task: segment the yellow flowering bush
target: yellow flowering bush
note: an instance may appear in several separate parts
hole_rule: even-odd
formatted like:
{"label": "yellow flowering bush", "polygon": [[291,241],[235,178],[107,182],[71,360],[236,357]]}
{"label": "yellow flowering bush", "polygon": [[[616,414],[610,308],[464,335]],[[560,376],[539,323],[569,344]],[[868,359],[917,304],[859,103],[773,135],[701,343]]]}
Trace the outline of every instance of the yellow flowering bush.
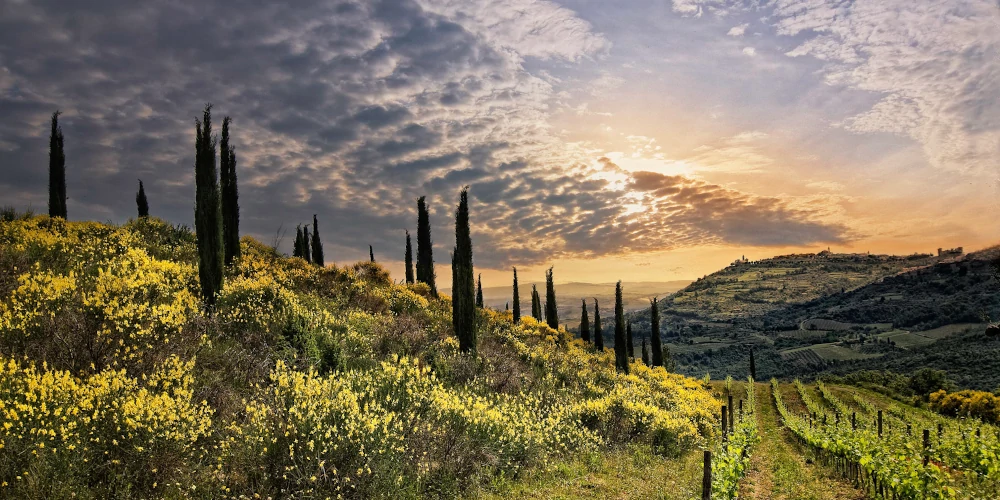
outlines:
{"label": "yellow flowering bush", "polygon": [[105,370],[82,379],[66,372],[0,358],[0,486],[0,496],[40,497],[60,491],[71,491],[74,486],[100,484],[109,490],[126,487],[139,491],[155,491],[154,485],[176,477],[171,466],[201,458],[196,443],[210,431],[212,410],[204,403],[194,402],[192,389],[194,362],[170,357],[147,377],[129,377],[124,370]]}
{"label": "yellow flowering bush", "polygon": [[140,497],[223,496],[321,497],[456,496],[469,484],[489,482],[494,475],[515,479],[525,468],[546,465],[551,458],[643,441],[662,454],[674,454],[700,444],[712,434],[720,405],[698,381],[635,363],[629,376],[616,373],[611,351],[597,352],[566,332],[527,318],[515,326],[509,313],[481,310],[478,356],[463,355],[452,332],[450,298],[432,296],[426,284],[396,285],[382,266],[369,262],[323,269],[297,258],[287,258],[249,237],[241,241],[243,256],[226,270],[225,282],[211,315],[201,310],[194,237],[189,230],[154,219],[135,220],[121,226],[36,217],[0,220],[0,293],[0,497]]}
{"label": "yellow flowering bush", "polygon": [[[514,472],[544,455],[592,449],[601,439],[579,425],[568,405],[547,403],[532,395],[486,397],[446,386],[425,366],[406,358],[393,358],[374,369],[319,376],[313,371],[295,371],[280,362],[271,376],[271,384],[246,404],[244,415],[229,426],[230,437],[224,442],[226,469],[246,470],[246,475],[230,474],[241,482],[227,486],[233,491],[256,491],[262,487],[277,494],[338,495],[367,498],[377,493],[405,488],[420,489],[443,468],[487,468],[497,471]],[[459,456],[475,460],[455,460]],[[466,456],[471,449],[475,457]]]}

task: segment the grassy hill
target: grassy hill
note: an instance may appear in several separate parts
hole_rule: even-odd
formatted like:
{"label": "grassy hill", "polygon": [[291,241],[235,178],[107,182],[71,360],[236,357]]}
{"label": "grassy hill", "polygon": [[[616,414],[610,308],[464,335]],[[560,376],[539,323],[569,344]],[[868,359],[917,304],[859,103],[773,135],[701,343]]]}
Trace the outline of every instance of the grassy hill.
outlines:
{"label": "grassy hill", "polygon": [[[528,479],[558,482],[550,473],[584,465],[589,475],[609,478],[599,496],[633,493],[645,497],[671,489],[667,481],[698,482],[697,474],[680,473],[715,437],[720,403],[700,381],[635,364],[630,375],[615,373],[612,352],[596,353],[564,331],[555,331],[528,318],[515,326],[507,314],[486,309],[479,315],[479,353],[461,354],[451,330],[450,300],[431,296],[426,285],[395,286],[385,270],[373,263],[321,268],[282,254],[248,237],[242,240],[243,257],[227,271],[216,309],[209,314],[200,307],[194,236],[188,229],[145,218],[121,226],[38,217],[18,217],[8,213],[0,228],[0,498],[283,497],[410,498],[504,495]],[[613,480],[626,463],[636,476],[654,479],[630,485]]]}
{"label": "grassy hill", "polygon": [[[667,324],[663,333],[682,373],[718,377],[747,375],[750,346],[754,346],[759,377],[809,377],[827,371],[845,373],[852,370],[891,367],[909,373],[925,365],[947,370],[963,387],[993,390],[1000,382],[992,362],[961,363],[960,357],[979,360],[995,355],[995,342],[983,334],[986,320],[1000,318],[1000,287],[995,278],[993,264],[1000,252],[996,247],[957,257],[915,256],[904,257],[826,254],[786,256],[734,265],[704,278],[674,295],[664,309]],[[640,334],[648,330],[648,310],[633,315]]]}

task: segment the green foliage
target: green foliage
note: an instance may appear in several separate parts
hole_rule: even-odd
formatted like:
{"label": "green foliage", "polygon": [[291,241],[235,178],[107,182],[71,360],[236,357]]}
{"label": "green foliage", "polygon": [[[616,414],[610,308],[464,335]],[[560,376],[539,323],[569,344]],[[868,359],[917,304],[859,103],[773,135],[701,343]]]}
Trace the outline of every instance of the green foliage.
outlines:
{"label": "green foliage", "polygon": [[312,261],[320,267],[324,267],[325,265],[322,243],[319,235],[317,215],[313,214],[313,232],[311,238],[311,253]]}
{"label": "green foliage", "polygon": [[629,373],[630,366],[627,345],[625,322],[623,308],[622,299],[621,280],[616,283],[615,308],[615,342],[614,349],[615,353],[616,369],[624,373]]}
{"label": "green foliage", "polygon": [[430,222],[428,210],[424,195],[417,200],[418,212],[417,249],[416,278],[417,282],[426,283],[430,288],[432,295],[436,297],[438,293],[436,287]]}
{"label": "green foliage", "polygon": [[634,337],[632,329],[631,321],[626,320],[626,345],[627,355],[630,360],[634,361],[635,357],[634,350]]}
{"label": "green foliage", "polygon": [[651,358],[652,366],[664,366],[663,352],[663,348],[661,344],[660,329],[660,324],[659,305],[658,298],[654,297],[651,301],[650,306],[650,310],[651,328],[650,333],[652,354]]}
{"label": "green foliage", "polygon": [[226,265],[232,265],[234,261],[240,257],[239,214],[235,148],[229,141],[229,125],[231,121],[230,117],[226,116],[223,121],[220,145],[220,178],[221,200]]}
{"label": "green foliage", "polygon": [[413,264],[413,258],[411,240],[409,232],[407,230],[404,236],[406,236],[404,260],[405,274],[405,284],[412,284],[415,282],[415,278]]}
{"label": "green foliage", "polygon": [[137,209],[138,213],[138,217],[143,218],[149,216],[149,207],[147,198],[145,193],[143,184],[141,180],[139,180],[139,188],[136,197]]}
{"label": "green foliage", "polygon": [[476,295],[475,300],[477,308],[483,308],[484,306],[482,287],[481,280],[481,274],[478,274],[476,282]]}
{"label": "green foliage", "polygon": [[67,219],[65,166],[64,140],[62,130],[58,123],[58,118],[61,112],[57,110],[52,114],[49,146],[49,216]]}
{"label": "green foliage", "polygon": [[532,316],[535,320],[539,321],[543,321],[542,307],[540,297],[537,291],[537,287],[533,283],[531,296],[532,298]]}
{"label": "green foliage", "polygon": [[514,324],[519,324],[521,319],[520,303],[519,296],[519,288],[517,276],[517,271],[515,266],[513,269],[514,278],[513,276],[513,302],[512,317]]}
{"label": "green foliage", "polygon": [[727,434],[727,440],[721,441],[713,454],[712,463],[712,498],[725,499],[731,499],[738,498],[739,484],[749,468],[751,457],[754,449],[761,440],[756,415],[753,410],[756,408],[755,385],[752,380],[746,383],[746,409],[744,414],[734,414],[739,418],[733,425],[733,431]]}
{"label": "green foliage", "polygon": [[460,201],[456,211],[456,244],[452,258],[453,280],[452,290],[453,320],[453,326],[462,352],[475,354],[477,349],[476,300],[475,282],[473,276],[473,254],[469,222],[468,191],[465,187],[460,194]]}
{"label": "green foliage", "polygon": [[550,267],[546,272],[546,299],[544,308],[545,320],[549,327],[555,329],[559,328],[558,312],[553,277],[553,268]]}
{"label": "green foliage", "polygon": [[224,251],[223,224],[216,166],[216,139],[212,136],[211,115],[211,104],[207,104],[204,109],[202,121],[196,120],[196,191],[195,224],[199,255],[199,279],[202,299],[208,308],[214,306],[217,294],[221,291],[223,284]]}
{"label": "green foliage", "polygon": [[599,304],[596,298],[594,300],[594,336],[593,334],[595,348],[599,352],[603,352],[604,348],[604,343],[603,330],[601,322]]}

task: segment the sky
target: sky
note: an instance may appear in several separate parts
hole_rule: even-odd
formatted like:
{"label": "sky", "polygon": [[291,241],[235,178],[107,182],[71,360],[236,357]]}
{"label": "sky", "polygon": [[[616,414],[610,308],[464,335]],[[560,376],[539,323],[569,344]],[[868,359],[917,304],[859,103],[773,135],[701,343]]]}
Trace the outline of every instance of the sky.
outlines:
{"label": "sky", "polygon": [[525,281],[553,265],[557,282],[663,281],[701,277],[744,255],[751,259],[830,248],[835,251],[909,254],[959,245],[974,250],[1000,241],[1000,4],[995,0],[678,0],[611,2],[600,0],[301,0],[290,4],[265,0],[134,1],[130,0],[0,0],[0,199],[3,204],[46,212],[48,120],[57,108],[65,137],[69,219],[123,222],[134,216],[138,179],[143,180],[153,216],[193,226],[195,120],[210,101],[216,122],[231,115],[239,181],[242,231],[289,253],[296,226],[318,215],[327,260],[342,264],[367,258],[368,245],[396,277],[401,277],[405,230],[416,231],[416,198],[426,195],[430,205],[439,286],[447,286],[458,191],[469,185],[475,263],[486,287],[506,283],[513,265]]}

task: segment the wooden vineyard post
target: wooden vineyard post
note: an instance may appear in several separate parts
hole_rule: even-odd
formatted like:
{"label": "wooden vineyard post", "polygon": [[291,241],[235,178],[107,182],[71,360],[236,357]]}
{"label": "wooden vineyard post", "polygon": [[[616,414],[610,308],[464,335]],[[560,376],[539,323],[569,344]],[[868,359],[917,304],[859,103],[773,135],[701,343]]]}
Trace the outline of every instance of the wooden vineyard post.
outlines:
{"label": "wooden vineyard post", "polygon": [[856,418],[856,412],[852,412],[851,420],[852,430],[856,430],[857,429]]}
{"label": "wooden vineyard post", "polygon": [[912,425],[909,423],[907,423],[907,435],[912,435]]}
{"label": "wooden vineyard post", "polygon": [[923,429],[923,445],[924,453],[923,464],[926,468],[929,462],[930,435],[930,431],[927,429]]}
{"label": "wooden vineyard post", "polygon": [[877,415],[877,429],[878,437],[882,438],[883,430],[883,415],[882,410],[878,410]]}
{"label": "wooden vineyard post", "polygon": [[724,442],[728,439],[727,430],[728,432],[727,419],[728,416],[727,411],[727,406],[723,405],[722,408],[721,422],[722,424],[722,437]]}
{"label": "wooden vineyard post", "polygon": [[702,500],[711,500],[712,480],[712,473],[711,469],[712,453],[710,450],[704,450],[704,468],[703,473],[702,494],[701,496]]}
{"label": "wooden vineyard post", "polygon": [[729,394],[727,400],[728,404],[729,418],[729,431],[732,432],[734,424],[734,411],[733,398],[731,394]]}
{"label": "wooden vineyard post", "polygon": [[741,398],[739,401],[739,413],[741,418],[741,422],[743,419],[744,412],[743,405],[743,401]]}
{"label": "wooden vineyard post", "polygon": [[943,424],[938,422],[937,427],[937,433],[938,441],[939,445],[942,439],[943,431]]}

